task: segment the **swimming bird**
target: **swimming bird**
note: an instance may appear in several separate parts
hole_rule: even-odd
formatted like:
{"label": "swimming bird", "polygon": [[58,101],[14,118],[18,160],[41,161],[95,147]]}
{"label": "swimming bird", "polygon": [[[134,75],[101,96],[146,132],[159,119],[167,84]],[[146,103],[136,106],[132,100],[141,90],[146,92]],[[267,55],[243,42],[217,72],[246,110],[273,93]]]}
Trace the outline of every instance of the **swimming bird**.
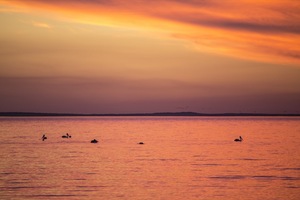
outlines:
{"label": "swimming bird", "polygon": [[67,132],[67,134],[62,136],[62,138],[71,138],[71,134],[70,136]]}
{"label": "swimming bird", "polygon": [[235,142],[242,142],[243,140],[243,139],[240,135],[239,138],[234,139]]}
{"label": "swimming bird", "polygon": [[42,138],[42,142],[43,141],[48,138],[44,135],[46,134],[43,134]]}
{"label": "swimming bird", "polygon": [[97,143],[99,142],[95,139],[91,140],[91,143]]}
{"label": "swimming bird", "polygon": [[140,142],[137,144],[143,145],[144,143],[145,142]]}

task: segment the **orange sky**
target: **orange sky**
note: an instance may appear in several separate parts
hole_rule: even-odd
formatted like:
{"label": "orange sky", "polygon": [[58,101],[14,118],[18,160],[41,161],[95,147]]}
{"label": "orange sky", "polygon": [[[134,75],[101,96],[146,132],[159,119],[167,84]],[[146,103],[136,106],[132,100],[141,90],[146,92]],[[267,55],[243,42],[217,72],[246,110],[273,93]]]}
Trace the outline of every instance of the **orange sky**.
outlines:
{"label": "orange sky", "polygon": [[76,22],[90,24],[148,29],[166,33],[171,37],[187,40],[200,51],[208,51],[214,53],[218,53],[241,58],[280,63],[294,63],[299,64],[300,44],[300,39],[299,35],[300,29],[300,3],[294,0],[258,1],[240,0],[242,1],[173,1],[163,0],[151,2],[147,1],[122,1],[118,0],[104,1],[37,1],[3,1],[3,4],[11,7],[29,12],[39,11],[52,13],[59,17]]}
{"label": "orange sky", "polygon": [[[1,81],[0,92],[3,97],[1,111],[86,112],[147,112],[187,110],[201,112],[299,112],[300,88],[300,13],[300,3],[292,0],[257,1],[243,0],[216,1],[170,0],[147,1],[141,0],[126,1],[114,0],[61,1],[57,0],[24,1],[18,0],[0,0],[0,21],[3,30],[0,34],[1,50]],[[33,99],[42,99],[39,102]]]}

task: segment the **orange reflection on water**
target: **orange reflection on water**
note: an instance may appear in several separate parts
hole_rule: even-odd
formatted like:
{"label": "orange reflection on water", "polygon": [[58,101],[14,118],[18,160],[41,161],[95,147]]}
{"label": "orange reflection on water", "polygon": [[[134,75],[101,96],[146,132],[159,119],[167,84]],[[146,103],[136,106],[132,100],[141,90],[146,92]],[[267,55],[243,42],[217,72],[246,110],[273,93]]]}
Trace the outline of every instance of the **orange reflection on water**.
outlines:
{"label": "orange reflection on water", "polygon": [[[1,144],[1,158],[5,161],[0,164],[1,191],[0,195],[4,196],[36,199],[54,197],[62,199],[68,197],[83,199],[131,199],[231,199],[296,199],[299,194],[299,157],[298,146],[300,125],[299,118],[239,118],[170,117],[166,118],[154,117],[112,117],[86,118],[77,117],[73,118],[31,118],[24,120],[16,119],[0,120],[1,130],[0,139],[5,142]],[[48,137],[43,143],[39,138],[38,132],[45,132]],[[236,142],[232,140],[240,135],[244,136],[244,142]],[[73,136],[69,140],[60,137],[67,132]],[[100,142],[94,145],[89,141],[95,138]],[[23,130],[21,137],[15,135]],[[142,140],[144,145],[138,144]]]}

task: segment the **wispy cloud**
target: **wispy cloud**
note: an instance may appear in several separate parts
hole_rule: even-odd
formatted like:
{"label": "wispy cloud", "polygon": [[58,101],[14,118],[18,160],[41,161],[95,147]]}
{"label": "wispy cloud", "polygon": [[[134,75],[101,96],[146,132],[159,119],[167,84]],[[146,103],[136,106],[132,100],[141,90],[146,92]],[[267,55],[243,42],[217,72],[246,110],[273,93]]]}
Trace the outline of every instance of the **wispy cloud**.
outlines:
{"label": "wispy cloud", "polygon": [[1,0],[0,3],[0,13],[22,13],[26,11],[22,10],[16,8],[12,6],[5,6],[1,5]]}
{"label": "wispy cloud", "polygon": [[[198,50],[238,57],[240,58],[279,63],[300,63],[300,2],[292,0],[276,0],[272,1],[264,0],[229,0],[225,1],[213,0],[158,0],[154,1],[138,0],[127,1],[117,0],[72,0],[74,1],[44,0],[37,1],[33,0],[23,1],[18,0],[12,1],[0,1],[5,3],[3,4],[14,6],[22,6],[45,10],[61,14],[71,20],[75,20],[82,23],[89,23],[102,25],[125,26],[154,29],[160,31],[167,32],[170,36],[188,41]],[[36,23],[36,26],[50,28],[46,24]]]}
{"label": "wispy cloud", "polygon": [[51,29],[53,27],[49,25],[49,24],[41,22],[33,21],[32,24],[33,26],[43,28]]}

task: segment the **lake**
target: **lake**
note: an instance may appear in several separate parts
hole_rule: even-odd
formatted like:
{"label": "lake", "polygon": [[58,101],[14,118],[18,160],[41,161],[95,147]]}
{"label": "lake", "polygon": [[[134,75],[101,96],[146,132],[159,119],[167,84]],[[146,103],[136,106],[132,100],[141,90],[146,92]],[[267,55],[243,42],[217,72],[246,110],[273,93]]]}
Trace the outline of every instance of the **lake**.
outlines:
{"label": "lake", "polygon": [[[136,199],[140,200],[151,199],[173,200],[206,199],[248,200],[259,199],[270,200],[286,199],[300,199],[300,117],[295,117],[0,117],[0,199],[94,199]],[[234,142],[240,135],[244,138],[244,142]],[[44,133],[48,138],[44,141],[40,140]],[[67,132],[72,138],[62,138]],[[89,143],[93,139],[97,139],[99,143]],[[145,142],[142,146],[139,142]]]}

